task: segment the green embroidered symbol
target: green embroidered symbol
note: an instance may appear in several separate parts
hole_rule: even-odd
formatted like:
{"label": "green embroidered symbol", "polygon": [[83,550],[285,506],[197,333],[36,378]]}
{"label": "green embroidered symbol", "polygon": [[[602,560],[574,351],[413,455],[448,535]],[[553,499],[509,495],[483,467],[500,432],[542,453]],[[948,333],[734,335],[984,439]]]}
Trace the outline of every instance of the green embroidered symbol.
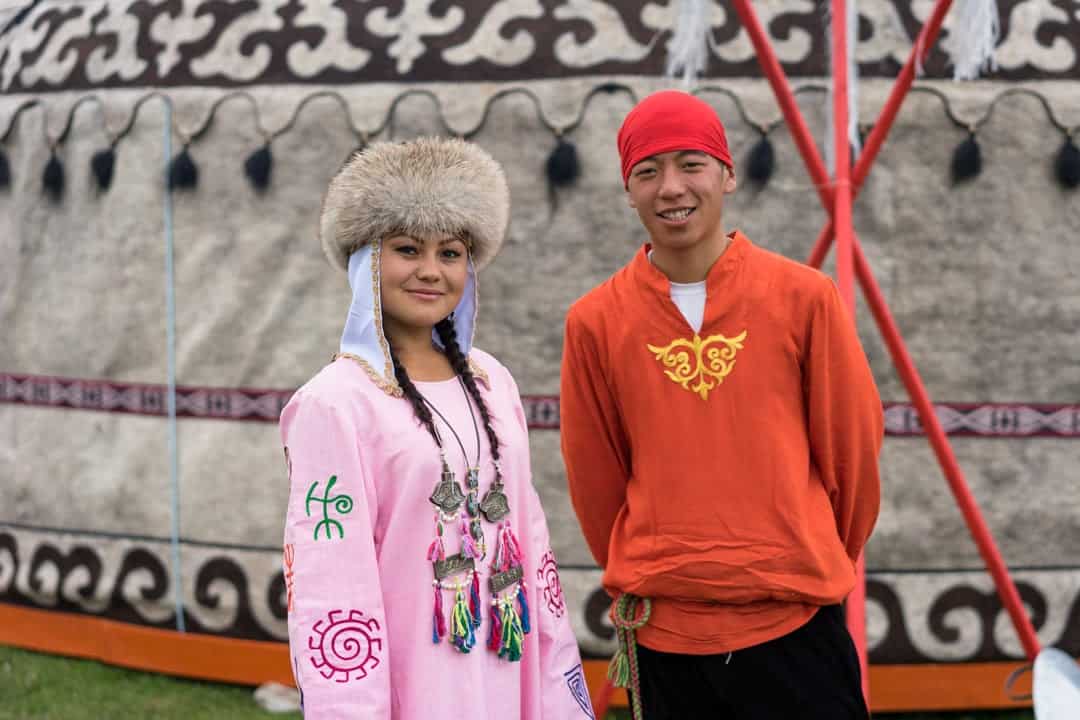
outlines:
{"label": "green embroidered symbol", "polygon": [[305,510],[309,518],[311,514],[311,505],[313,501],[322,504],[323,520],[316,525],[313,538],[317,541],[321,530],[325,529],[326,539],[333,540],[331,529],[336,528],[340,539],[344,539],[344,530],[340,522],[329,517],[329,505],[333,504],[336,512],[342,515],[350,513],[353,507],[353,501],[351,497],[345,494],[331,496],[331,491],[337,480],[337,475],[330,477],[324,491],[322,498],[314,497],[315,490],[319,483],[315,481],[310,488],[306,498]]}

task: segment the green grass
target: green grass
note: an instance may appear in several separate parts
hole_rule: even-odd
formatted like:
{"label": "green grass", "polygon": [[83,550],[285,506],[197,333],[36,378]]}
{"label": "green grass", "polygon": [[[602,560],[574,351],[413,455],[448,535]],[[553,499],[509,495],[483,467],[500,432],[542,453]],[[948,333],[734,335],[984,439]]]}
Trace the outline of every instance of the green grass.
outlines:
{"label": "green grass", "polygon": [[[92,661],[69,659],[0,646],[0,720],[269,720],[299,720],[299,714],[271,714],[259,709],[254,701],[251,688],[182,679],[113,667]],[[1011,710],[999,712],[877,714],[877,720],[1032,720],[1033,712]],[[630,711],[622,710],[608,714],[613,720],[630,720]]]}
{"label": "green grass", "polygon": [[266,720],[271,718],[297,720],[300,714],[274,714],[263,711],[255,704],[252,688],[181,679],[109,666],[93,661],[69,659],[0,646],[0,720]]}

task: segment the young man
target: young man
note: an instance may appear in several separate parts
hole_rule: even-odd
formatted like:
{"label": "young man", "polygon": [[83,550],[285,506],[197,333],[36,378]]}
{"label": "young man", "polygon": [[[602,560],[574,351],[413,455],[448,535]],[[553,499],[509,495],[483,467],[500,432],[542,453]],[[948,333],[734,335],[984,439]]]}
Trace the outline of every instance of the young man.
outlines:
{"label": "young man", "polygon": [[667,91],[650,96],[629,112],[617,137],[626,194],[651,239],[626,267],[574,304],[567,317],[561,387],[562,446],[572,500],[591,552],[604,571],[603,586],[614,598],[640,599],[649,620],[636,631],[640,694],[646,718],[867,718],[857,657],[839,605],[855,584],[855,563],[875,523],[879,505],[878,455],[884,431],[881,403],[853,323],[832,281],[820,272],[757,247],[739,232],[723,232],[723,200],[737,185],[722,123],[709,105],[686,93]]}

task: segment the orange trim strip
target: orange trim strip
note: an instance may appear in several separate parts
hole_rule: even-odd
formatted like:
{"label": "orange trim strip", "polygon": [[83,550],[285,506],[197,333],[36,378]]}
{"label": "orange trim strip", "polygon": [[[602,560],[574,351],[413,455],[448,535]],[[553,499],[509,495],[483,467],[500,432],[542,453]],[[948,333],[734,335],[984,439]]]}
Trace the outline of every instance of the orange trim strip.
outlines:
{"label": "orange trim strip", "polygon": [[[209,635],[161,630],[84,615],[25,608],[0,603],[0,643],[49,653],[95,659],[110,664],[180,676],[252,685],[270,681],[292,685],[287,644],[233,639]],[[1013,702],[1004,693],[1004,682],[1011,672],[1025,664],[1020,662],[899,665],[870,665],[870,686],[873,712],[955,710],[1031,707],[1030,702]],[[606,677],[606,660],[590,660],[583,663],[587,682],[593,697],[602,690]],[[1022,694],[1030,693],[1030,672],[1019,681],[1013,691]],[[612,696],[612,706],[627,706],[626,692],[619,688]]]}
{"label": "orange trim strip", "polygon": [[25,608],[0,603],[0,643],[44,652],[99,660],[108,664],[181,676],[251,685],[273,681],[293,685],[287,645],[283,643],[232,639],[211,635],[168,631],[85,615]]}

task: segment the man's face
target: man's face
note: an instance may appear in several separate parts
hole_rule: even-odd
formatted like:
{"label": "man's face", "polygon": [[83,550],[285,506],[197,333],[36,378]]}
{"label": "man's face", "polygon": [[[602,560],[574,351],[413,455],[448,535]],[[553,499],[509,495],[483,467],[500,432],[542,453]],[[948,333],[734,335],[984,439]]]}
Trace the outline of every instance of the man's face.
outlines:
{"label": "man's face", "polygon": [[637,212],[651,239],[653,245],[661,248],[682,249],[691,247],[722,232],[722,208],[724,195],[734,191],[736,184],[734,172],[710,155],[699,151],[673,151],[649,157],[633,166],[628,177],[627,194],[629,203]]}

